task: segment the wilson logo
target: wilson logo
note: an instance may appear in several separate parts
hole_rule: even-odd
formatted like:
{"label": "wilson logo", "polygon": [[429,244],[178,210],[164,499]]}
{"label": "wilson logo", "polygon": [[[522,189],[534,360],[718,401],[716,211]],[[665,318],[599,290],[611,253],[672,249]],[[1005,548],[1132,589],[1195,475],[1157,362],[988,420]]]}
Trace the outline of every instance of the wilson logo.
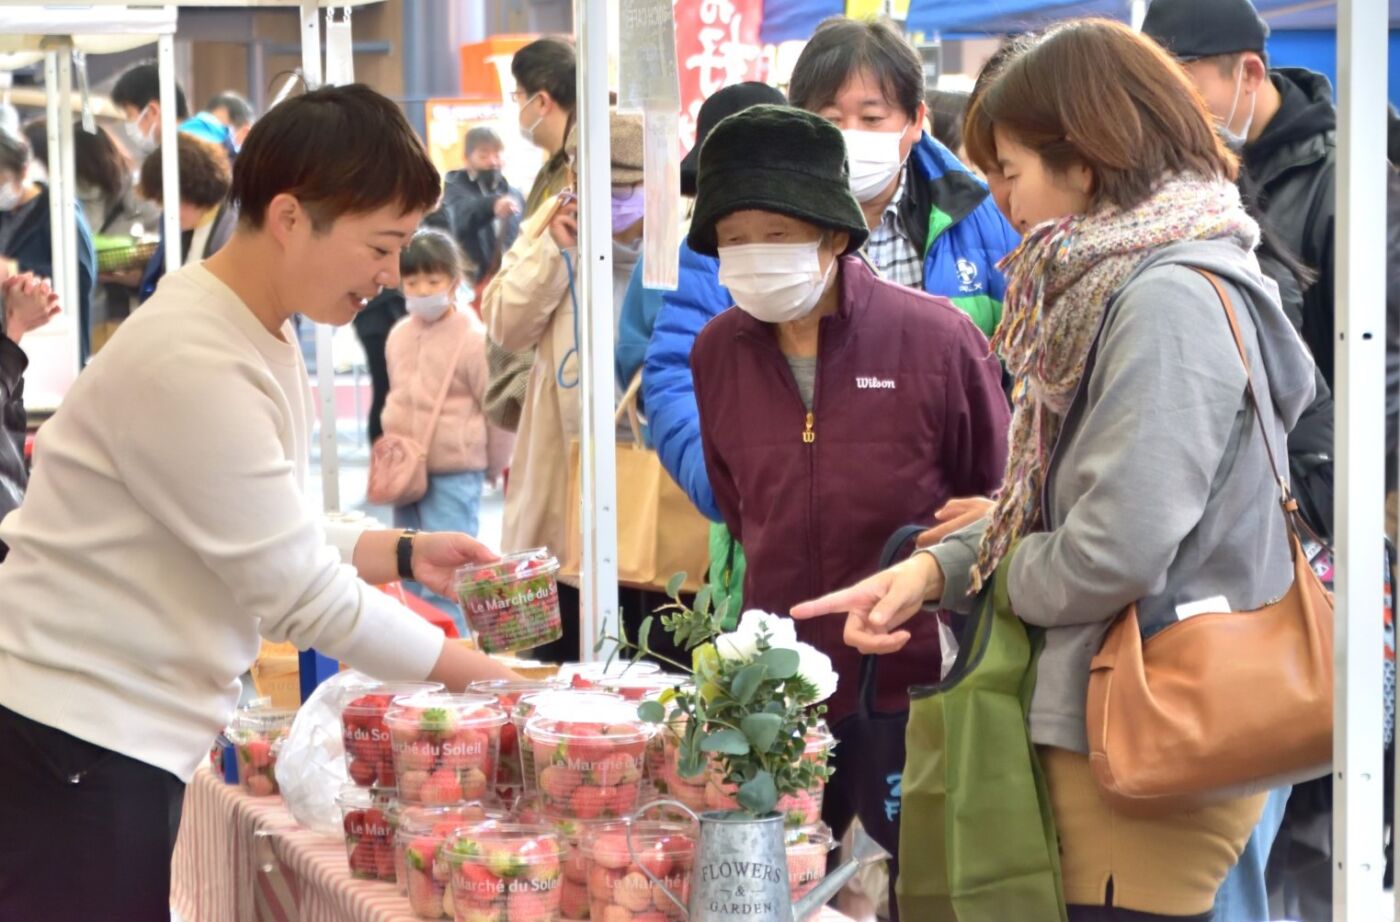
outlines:
{"label": "wilson logo", "polygon": [[871,389],[884,390],[892,390],[896,389],[896,383],[894,379],[888,379],[869,377],[858,377],[855,379],[857,388],[863,390]]}

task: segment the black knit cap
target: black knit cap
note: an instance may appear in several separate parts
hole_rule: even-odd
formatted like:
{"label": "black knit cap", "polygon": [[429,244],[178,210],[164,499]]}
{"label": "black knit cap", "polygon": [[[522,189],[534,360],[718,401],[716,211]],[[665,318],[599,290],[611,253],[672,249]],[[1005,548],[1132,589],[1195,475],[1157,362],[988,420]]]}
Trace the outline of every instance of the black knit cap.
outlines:
{"label": "black knit cap", "polygon": [[696,194],[699,159],[701,148],[715,126],[726,117],[760,104],[787,105],[787,99],[779,89],[760,82],[745,82],[720,88],[704,101],[698,113],[696,142],[681,163],[680,172],[681,195],[693,198]]}
{"label": "black knit cap", "polygon": [[1151,0],[1141,31],[1182,61],[1242,52],[1263,52],[1271,30],[1249,0]]}
{"label": "black knit cap", "polygon": [[714,128],[703,147],[698,179],[698,189],[688,243],[696,253],[717,256],[716,221],[740,210],[762,210],[790,216],[827,229],[847,232],[850,236],[847,254],[862,246],[869,234],[864,215],[850,190],[844,136],[832,123],[812,113],[785,106],[757,105],[724,119]]}

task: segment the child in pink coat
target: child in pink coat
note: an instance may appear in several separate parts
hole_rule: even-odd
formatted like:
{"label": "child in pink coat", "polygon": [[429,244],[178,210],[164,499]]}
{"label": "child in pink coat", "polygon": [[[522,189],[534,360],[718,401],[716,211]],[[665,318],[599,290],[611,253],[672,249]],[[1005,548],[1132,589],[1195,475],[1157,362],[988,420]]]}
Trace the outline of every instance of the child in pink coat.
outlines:
{"label": "child in pink coat", "polygon": [[[496,480],[509,462],[514,437],[490,425],[482,408],[488,377],[484,325],[467,303],[458,303],[458,292],[464,292],[464,261],[457,243],[443,231],[424,229],[417,232],[401,256],[401,285],[408,313],[392,330],[387,340],[386,355],[390,386],[382,418],[384,434],[406,436],[427,446],[428,490],[418,502],[394,509],[394,526],[425,531],[460,531],[475,536],[479,526],[479,507],[484,483]],[[466,636],[466,625],[457,603],[410,583],[409,587],[457,620],[459,631]],[[433,410],[448,375],[452,379],[437,423],[428,437]]]}

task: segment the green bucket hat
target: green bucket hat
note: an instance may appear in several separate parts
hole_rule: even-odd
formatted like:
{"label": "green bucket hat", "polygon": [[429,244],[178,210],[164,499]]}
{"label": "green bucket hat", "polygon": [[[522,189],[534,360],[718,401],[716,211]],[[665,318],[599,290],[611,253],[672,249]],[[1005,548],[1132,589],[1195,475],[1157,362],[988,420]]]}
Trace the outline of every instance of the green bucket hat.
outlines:
{"label": "green bucket hat", "polygon": [[687,244],[697,253],[717,257],[716,221],[740,210],[761,210],[787,215],[827,229],[849,233],[848,254],[863,245],[869,234],[864,215],[850,190],[844,136],[832,123],[814,114],[788,106],[757,105],[725,118],[708,134],[700,156],[695,207]]}

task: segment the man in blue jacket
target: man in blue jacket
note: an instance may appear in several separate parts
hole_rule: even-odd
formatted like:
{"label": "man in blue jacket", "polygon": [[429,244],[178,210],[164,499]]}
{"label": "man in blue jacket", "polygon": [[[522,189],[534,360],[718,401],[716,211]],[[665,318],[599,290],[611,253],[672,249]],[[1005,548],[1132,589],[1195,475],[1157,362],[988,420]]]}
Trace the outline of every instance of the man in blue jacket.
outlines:
{"label": "man in blue jacket", "polygon": [[[830,19],[819,27],[797,62],[789,88],[793,104],[826,117],[844,130],[853,188],[871,231],[864,252],[886,278],[951,299],[990,338],[999,322],[1005,282],[996,265],[1020,240],[998,211],[984,184],[965,168],[950,151],[924,133],[923,69],[917,53],[888,22]],[[691,346],[703,325],[734,302],[717,280],[718,262],[681,247],[679,289],[665,294],[646,356],[642,393],[653,443],[664,466],[702,512],[713,520],[720,518],[701,453],[698,415],[689,363]]]}

